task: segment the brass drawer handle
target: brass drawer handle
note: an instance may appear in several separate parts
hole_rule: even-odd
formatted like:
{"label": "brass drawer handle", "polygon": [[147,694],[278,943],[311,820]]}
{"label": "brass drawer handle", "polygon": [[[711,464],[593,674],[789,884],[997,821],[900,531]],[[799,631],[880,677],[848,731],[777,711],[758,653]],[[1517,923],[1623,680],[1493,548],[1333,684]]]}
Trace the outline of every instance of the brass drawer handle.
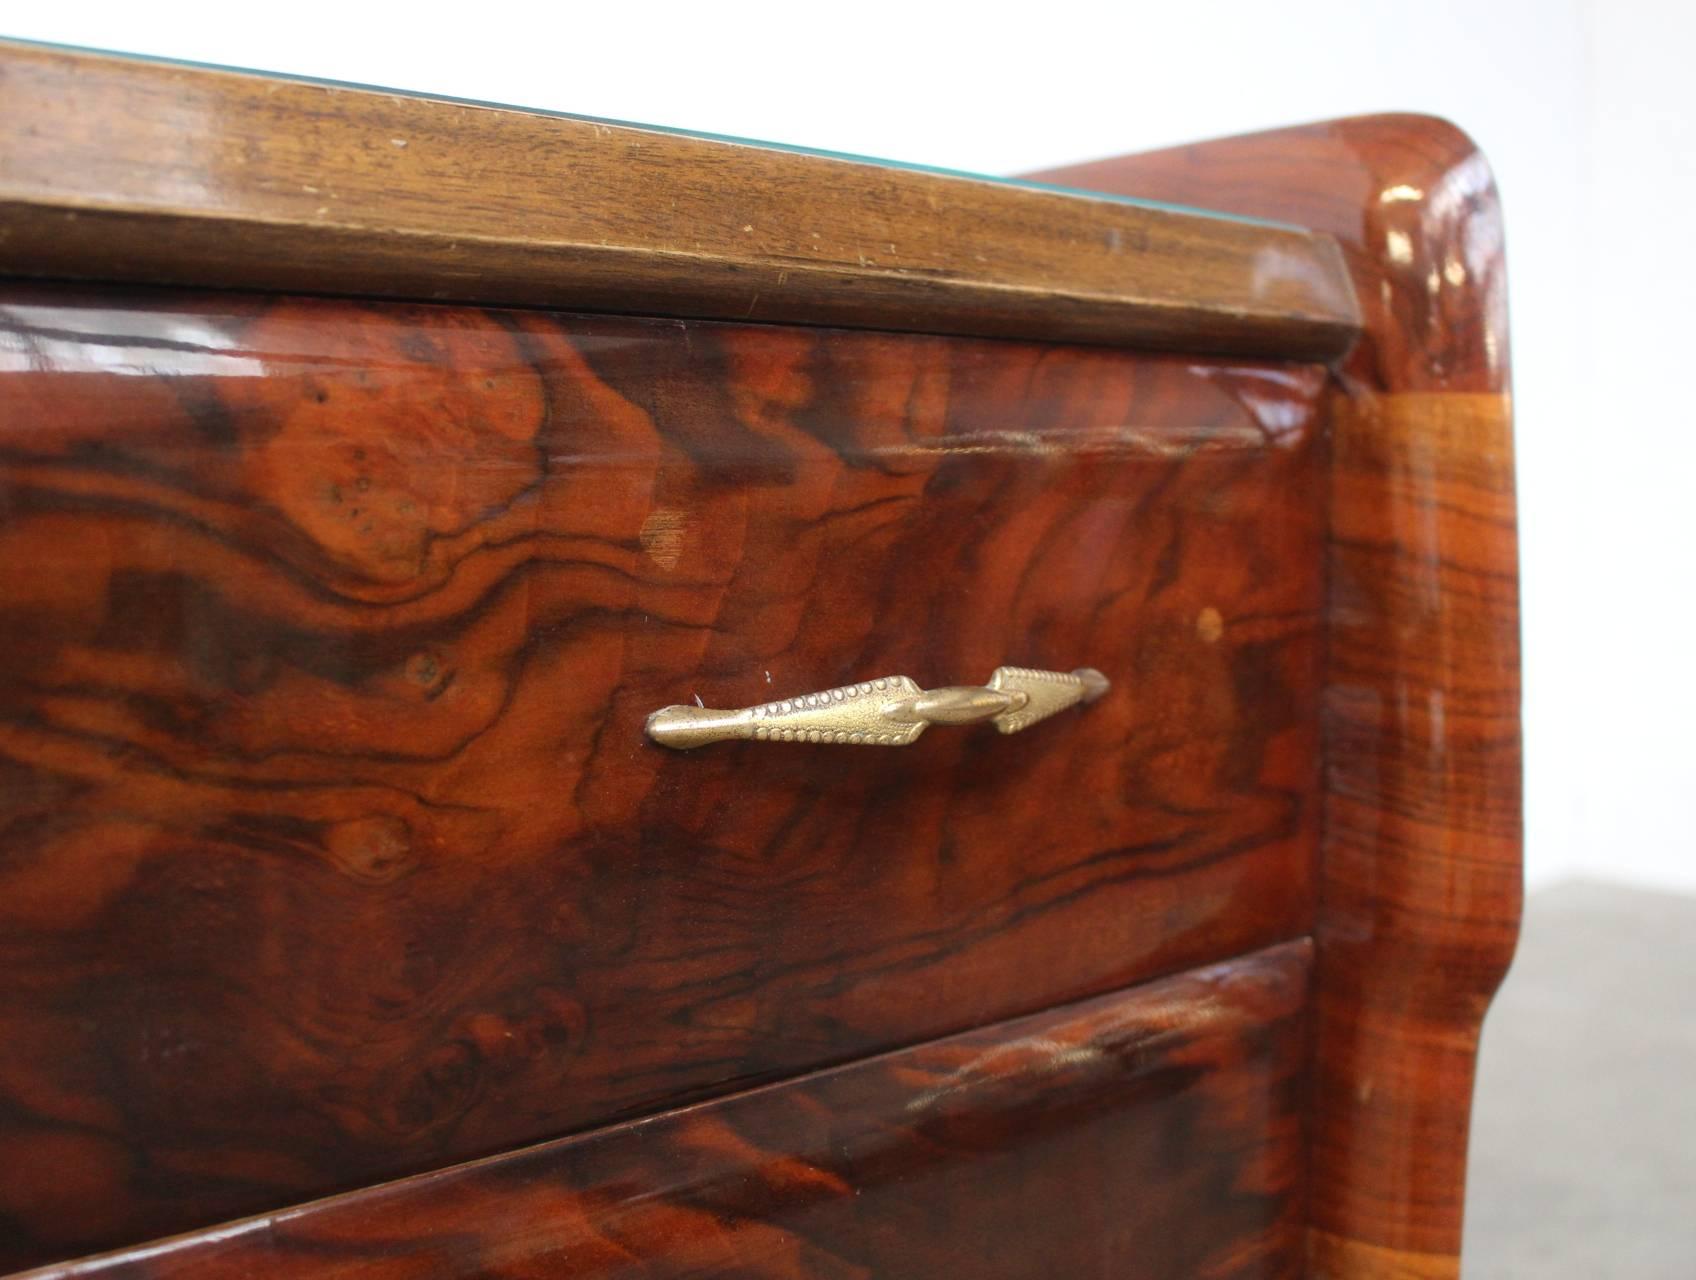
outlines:
{"label": "brass drawer handle", "polygon": [[649,715],[645,730],[654,741],[675,749],[687,749],[727,739],[897,746],[909,745],[931,724],[966,724],[989,720],[1004,734],[1016,732],[1081,702],[1092,702],[1107,691],[1110,683],[1099,671],[1087,667],[1064,673],[1005,666],[997,668],[986,685],[946,687],[925,691],[907,676],[889,676],[735,711],[673,704]]}

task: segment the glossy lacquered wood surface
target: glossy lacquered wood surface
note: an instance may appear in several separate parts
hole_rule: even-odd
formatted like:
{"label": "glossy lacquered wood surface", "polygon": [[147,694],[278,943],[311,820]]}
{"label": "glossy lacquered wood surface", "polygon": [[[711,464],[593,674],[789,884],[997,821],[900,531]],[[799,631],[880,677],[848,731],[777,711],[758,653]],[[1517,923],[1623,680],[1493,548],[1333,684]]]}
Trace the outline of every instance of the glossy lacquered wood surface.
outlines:
{"label": "glossy lacquered wood surface", "polygon": [[1519,658],[1514,490],[1502,222],[1490,170],[1472,141],[1444,121],[1388,115],[1333,122],[1084,166],[1043,176],[1156,198],[1196,201],[1251,214],[1292,219],[1339,237],[1361,296],[1367,333],[1341,371],[1333,408],[1325,733],[1326,817],[1322,849],[1312,1187],[1312,1274],[1318,1277],[1452,1277],[1458,1270],[1468,1114],[1480,1019],[1511,958],[1520,910]]}
{"label": "glossy lacquered wood surface", "polygon": [[239,1276],[408,1280],[441,1277],[741,1277],[756,1280],[825,1277],[1154,1280],[1297,1277],[1303,1272],[1302,1163],[1309,943],[1298,942],[1140,988],[712,1103],[60,1269],[49,1274],[115,1280],[217,1280]]}
{"label": "glossy lacquered wood surface", "polygon": [[[11,289],[0,318],[0,1238],[11,1265],[82,1254],[538,1141],[617,1118],[1027,1012],[1307,933],[1313,914],[1323,479],[1316,422],[1319,369],[955,339],[219,296],[83,294]],[[1103,669],[1116,683],[1103,700],[1012,737],[964,729],[896,750],[747,742],[673,754],[643,739],[646,713],[670,702],[740,705],[898,671],[927,684],[982,680],[999,663]]]}
{"label": "glossy lacquered wood surface", "polygon": [[1069,340],[1310,359],[1332,358],[1349,346],[1359,319],[1335,243],[1302,230],[652,129],[363,89],[0,42],[0,272],[20,275],[431,299]]}

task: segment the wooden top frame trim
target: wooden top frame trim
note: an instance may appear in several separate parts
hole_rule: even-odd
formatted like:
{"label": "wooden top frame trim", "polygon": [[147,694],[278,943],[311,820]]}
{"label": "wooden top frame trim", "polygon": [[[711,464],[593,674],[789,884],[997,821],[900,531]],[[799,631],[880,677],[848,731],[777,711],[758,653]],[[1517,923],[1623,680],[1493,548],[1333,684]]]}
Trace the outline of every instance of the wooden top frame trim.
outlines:
{"label": "wooden top frame trim", "polygon": [[1067,341],[1328,361],[1348,351],[1361,324],[1353,289],[1336,241],[1326,234],[1135,202],[491,106],[0,41],[0,274],[533,306]]}

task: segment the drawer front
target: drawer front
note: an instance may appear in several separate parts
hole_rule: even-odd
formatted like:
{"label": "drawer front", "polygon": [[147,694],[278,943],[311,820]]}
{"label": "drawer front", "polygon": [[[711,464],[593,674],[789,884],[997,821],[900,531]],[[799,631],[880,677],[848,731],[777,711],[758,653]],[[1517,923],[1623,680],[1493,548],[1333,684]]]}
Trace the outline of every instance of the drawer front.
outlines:
{"label": "drawer front", "polygon": [[[475,1156],[1037,1009],[1306,933],[1311,925],[1321,501],[1316,369],[971,340],[321,301],[12,290],[0,317],[0,1219],[0,1263],[63,1257]],[[747,741],[672,753],[644,740],[644,717],[670,702],[736,707],[901,672],[927,685],[976,684],[1002,664],[1104,670],[1114,687],[1101,701],[1006,738],[986,728],[938,728],[904,749]]]}
{"label": "drawer front", "polygon": [[1295,942],[1167,980],[704,1105],[308,1205],[72,1268],[79,1280],[215,1280],[246,1275],[288,1280],[542,1276],[590,1280],[678,1277],[1036,1280],[1270,1280],[1303,1275],[1303,1078],[1309,946]]}

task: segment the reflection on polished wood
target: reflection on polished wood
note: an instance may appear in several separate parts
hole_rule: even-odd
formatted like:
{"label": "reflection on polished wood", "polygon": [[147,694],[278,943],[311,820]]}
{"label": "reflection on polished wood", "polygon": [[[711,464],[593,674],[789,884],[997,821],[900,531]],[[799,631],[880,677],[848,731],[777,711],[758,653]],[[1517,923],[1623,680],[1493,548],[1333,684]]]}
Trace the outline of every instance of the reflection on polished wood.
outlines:
{"label": "reflection on polished wood", "polygon": [[0,42],[0,271],[6,274],[538,306],[1081,341],[1311,360],[1336,357],[1356,338],[1359,315],[1334,241],[1303,230],[608,122]]}
{"label": "reflection on polished wood", "polygon": [[1440,120],[1386,115],[1268,133],[1057,171],[1046,178],[1298,221],[1341,240],[1365,310],[1366,335],[1342,369],[1333,415],[1324,835],[1318,936],[1319,1024],[1314,1095],[1311,1273],[1318,1277],[1452,1278],[1458,1271],[1468,1112],[1480,1019],[1511,958],[1520,910],[1519,660],[1514,492],[1502,224],[1489,166],[1468,138]]}
{"label": "reflection on polished wood", "polygon": [[[1313,912],[1323,505],[1318,368],[986,341],[342,302],[11,287],[0,301],[0,831],[0,1265],[70,1257],[443,1165],[1027,1012],[1306,934]],[[643,741],[646,714],[702,690],[737,706],[886,671],[985,672],[1012,656],[1036,668],[1095,662],[1114,676],[1114,694],[1032,734],[938,733],[902,753],[739,742],[680,756]]]}
{"label": "reflection on polished wood", "polygon": [[1146,986],[746,1094],[90,1261],[53,1274],[90,1280],[221,1280],[238,1275],[297,1280],[547,1276],[585,1280],[685,1276],[772,1280],[872,1276],[886,1280],[1099,1278],[1103,1280],[1294,1280],[1302,1274],[1303,1075],[1309,947],[1305,940]]}

